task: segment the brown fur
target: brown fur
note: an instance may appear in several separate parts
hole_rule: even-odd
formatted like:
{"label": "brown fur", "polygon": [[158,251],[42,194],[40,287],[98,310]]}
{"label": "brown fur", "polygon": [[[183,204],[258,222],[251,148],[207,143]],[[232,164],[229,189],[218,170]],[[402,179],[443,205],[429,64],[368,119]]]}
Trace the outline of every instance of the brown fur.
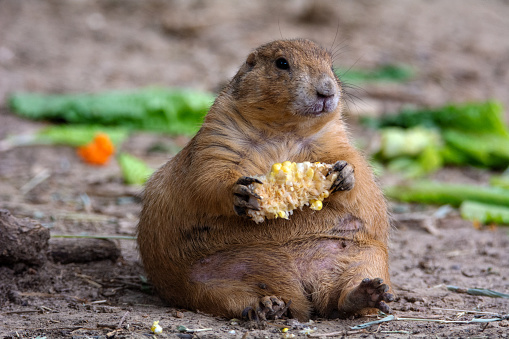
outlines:
{"label": "brown fur", "polygon": [[[239,317],[247,306],[257,307],[261,297],[274,295],[286,302],[291,300],[290,313],[301,320],[307,319],[315,312],[322,316],[365,312],[366,308],[353,291],[363,279],[380,277],[389,285],[387,249],[389,226],[385,201],[364,158],[350,144],[341,115],[341,103],[331,113],[309,114],[301,99],[315,96],[317,84],[324,83],[324,79],[334,79],[334,95],[342,95],[339,79],[333,73],[331,55],[326,51],[308,40],[282,40],[262,46],[251,53],[237,74],[220,94],[206,117],[202,128],[183,150],[159,169],[147,183],[138,230],[139,249],[148,276],[162,297],[173,305],[228,317]],[[288,220],[276,219],[257,224],[235,214],[233,188],[240,177],[266,173],[273,163],[287,161],[318,161],[332,164],[339,160],[345,160],[355,168],[355,185],[352,190],[334,193],[324,201],[323,210],[316,212],[306,208],[296,212]],[[290,70],[277,69],[274,61],[280,57],[287,58]]]}

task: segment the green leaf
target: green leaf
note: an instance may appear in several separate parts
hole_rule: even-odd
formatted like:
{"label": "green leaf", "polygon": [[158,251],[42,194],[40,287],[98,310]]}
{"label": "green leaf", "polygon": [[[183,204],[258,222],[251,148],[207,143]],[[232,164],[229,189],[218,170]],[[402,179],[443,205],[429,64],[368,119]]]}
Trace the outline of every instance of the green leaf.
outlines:
{"label": "green leaf", "polygon": [[[493,134],[487,134],[467,133],[455,130],[446,130],[442,134],[447,147],[450,149],[450,152],[460,158],[463,164],[485,167],[493,169],[505,169],[509,163],[509,137]],[[451,163],[457,163],[454,159]]]}
{"label": "green leaf", "polygon": [[432,109],[405,109],[396,114],[384,116],[375,120],[371,119],[364,119],[368,124],[379,128],[392,127],[410,128],[419,126],[426,128],[434,128],[452,130],[478,134],[489,134],[509,137],[509,132],[503,118],[503,108],[500,103],[493,101],[477,102],[458,104],[452,104]]}
{"label": "green leaf", "polygon": [[183,134],[192,135],[197,132],[207,111],[213,102],[214,96],[209,93],[183,89],[145,88],[145,89],[125,91],[115,91],[92,94],[77,94],[47,95],[31,93],[20,93],[12,95],[9,99],[10,108],[19,115],[31,119],[46,120],[76,124],[115,126],[122,126],[132,129],[158,131],[173,134]]}

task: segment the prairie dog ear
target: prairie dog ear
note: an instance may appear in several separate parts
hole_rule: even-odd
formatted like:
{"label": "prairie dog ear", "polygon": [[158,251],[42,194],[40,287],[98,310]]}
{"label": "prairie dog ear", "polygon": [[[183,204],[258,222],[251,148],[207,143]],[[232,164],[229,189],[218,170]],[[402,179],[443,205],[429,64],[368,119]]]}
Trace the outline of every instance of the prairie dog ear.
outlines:
{"label": "prairie dog ear", "polygon": [[247,58],[245,63],[241,66],[237,73],[233,78],[230,84],[231,86],[230,90],[234,97],[238,97],[240,95],[239,88],[241,85],[242,80],[253,68],[256,65],[258,52],[256,51],[252,51]]}
{"label": "prairie dog ear", "polygon": [[246,65],[250,68],[252,68],[256,63],[257,52],[256,51],[252,51],[254,52],[250,53],[246,60]]}

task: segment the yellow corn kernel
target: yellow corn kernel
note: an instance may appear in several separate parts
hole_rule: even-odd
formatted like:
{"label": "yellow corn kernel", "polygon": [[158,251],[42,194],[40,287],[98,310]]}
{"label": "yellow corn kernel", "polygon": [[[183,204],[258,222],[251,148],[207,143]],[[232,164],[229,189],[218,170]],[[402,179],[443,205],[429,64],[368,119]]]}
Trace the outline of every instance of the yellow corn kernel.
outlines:
{"label": "yellow corn kernel", "polygon": [[315,171],[314,172],[313,168],[310,167],[306,172],[306,174],[305,174],[308,179],[310,179],[314,177]]}
{"label": "yellow corn kernel", "polygon": [[295,173],[294,178],[297,180],[302,180],[303,178],[303,174],[299,171],[297,170]]}
{"label": "yellow corn kernel", "polygon": [[322,201],[318,200],[310,200],[310,208],[314,210],[321,210],[323,206]]}
{"label": "yellow corn kernel", "polygon": [[271,173],[276,174],[281,170],[282,164],[280,163],[274,163],[271,168]]}
{"label": "yellow corn kernel", "polygon": [[290,166],[293,173],[297,173],[298,172],[298,168],[297,163],[293,162],[292,162]]}
{"label": "yellow corn kernel", "polygon": [[278,217],[286,219],[288,218],[287,215],[287,213],[283,211],[279,211],[277,214]]}
{"label": "yellow corn kernel", "polygon": [[155,334],[161,334],[163,330],[161,326],[159,325],[159,321],[154,321],[151,327],[151,331]]}
{"label": "yellow corn kernel", "polygon": [[287,174],[291,174],[292,170],[292,163],[288,161],[286,161],[282,163],[281,171],[282,171]]}

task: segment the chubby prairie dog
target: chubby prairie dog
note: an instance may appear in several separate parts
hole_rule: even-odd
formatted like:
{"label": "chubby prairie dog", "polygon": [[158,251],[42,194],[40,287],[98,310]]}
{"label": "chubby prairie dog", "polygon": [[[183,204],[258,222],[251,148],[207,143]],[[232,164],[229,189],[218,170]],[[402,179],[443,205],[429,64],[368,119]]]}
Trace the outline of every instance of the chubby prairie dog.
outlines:
{"label": "chubby prairie dog", "polygon": [[[287,315],[303,321],[314,315],[333,318],[367,313],[376,309],[391,312],[387,303],[393,300],[389,280],[387,247],[389,224],[385,201],[364,158],[350,144],[341,114],[342,91],[341,83],[334,73],[330,53],[310,40],[278,40],[264,45],[252,52],[231,81],[219,95],[208,113],[200,130],[184,149],[159,169],[146,184],[138,229],[138,245],[146,272],[160,295],[172,305],[226,317],[247,317],[257,319],[272,319]],[[298,210],[288,219],[273,219],[257,224],[245,217],[247,211],[256,207],[251,202],[254,195],[248,186],[253,182],[252,176],[267,172],[272,164],[289,160],[295,162],[311,161],[333,164],[339,174],[334,185],[334,192],[325,200],[321,211]]]}

